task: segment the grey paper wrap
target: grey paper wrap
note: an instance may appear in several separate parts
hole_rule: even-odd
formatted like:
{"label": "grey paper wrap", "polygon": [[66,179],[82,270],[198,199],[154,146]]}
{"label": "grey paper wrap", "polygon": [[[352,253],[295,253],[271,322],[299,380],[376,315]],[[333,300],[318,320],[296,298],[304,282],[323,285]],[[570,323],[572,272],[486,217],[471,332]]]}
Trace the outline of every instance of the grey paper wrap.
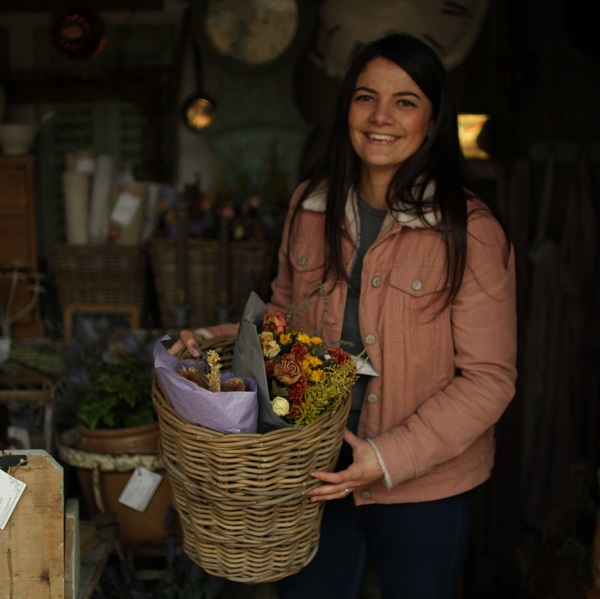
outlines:
{"label": "grey paper wrap", "polygon": [[271,403],[266,375],[263,355],[258,336],[259,332],[258,327],[262,326],[264,315],[267,310],[266,305],[256,293],[252,292],[248,299],[243,312],[234,348],[232,367],[237,376],[247,376],[256,380],[258,385],[258,433],[264,433],[280,428],[293,426],[274,413]]}

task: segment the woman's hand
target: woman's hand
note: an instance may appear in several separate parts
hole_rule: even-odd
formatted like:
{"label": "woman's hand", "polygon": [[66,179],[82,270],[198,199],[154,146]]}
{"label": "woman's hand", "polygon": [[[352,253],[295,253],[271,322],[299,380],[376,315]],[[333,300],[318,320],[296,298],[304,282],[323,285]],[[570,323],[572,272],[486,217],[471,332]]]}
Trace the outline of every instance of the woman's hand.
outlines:
{"label": "woman's hand", "polygon": [[365,487],[383,478],[383,474],[374,449],[367,441],[362,440],[347,429],[344,435],[344,440],[351,446],[353,455],[353,462],[347,469],[336,472],[314,472],[313,476],[324,483],[309,493],[310,501],[325,501],[344,497],[356,489]]}
{"label": "woman's hand", "polygon": [[192,357],[197,358],[199,355],[198,338],[194,332],[189,330],[183,330],[180,334],[180,338],[173,344],[169,350],[170,353],[175,355],[186,348]]}

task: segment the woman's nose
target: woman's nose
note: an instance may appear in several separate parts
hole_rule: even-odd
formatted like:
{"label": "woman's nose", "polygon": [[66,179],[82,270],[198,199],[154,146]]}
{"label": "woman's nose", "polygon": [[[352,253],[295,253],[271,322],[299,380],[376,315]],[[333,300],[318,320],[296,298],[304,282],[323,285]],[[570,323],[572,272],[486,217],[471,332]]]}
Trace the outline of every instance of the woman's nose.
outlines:
{"label": "woman's nose", "polygon": [[375,123],[380,124],[390,123],[393,119],[392,113],[390,109],[391,108],[389,104],[385,102],[377,102],[373,104],[373,109],[370,115],[370,120]]}

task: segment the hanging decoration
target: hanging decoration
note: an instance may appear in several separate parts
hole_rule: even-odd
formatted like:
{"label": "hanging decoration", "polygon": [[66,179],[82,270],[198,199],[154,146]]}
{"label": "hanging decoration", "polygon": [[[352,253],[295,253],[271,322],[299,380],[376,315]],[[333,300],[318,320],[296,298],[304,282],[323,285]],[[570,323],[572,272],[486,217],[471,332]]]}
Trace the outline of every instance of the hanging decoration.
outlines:
{"label": "hanging decoration", "polygon": [[198,41],[190,28],[191,15],[188,8],[184,13],[183,31],[184,39],[184,49],[186,42],[190,44],[193,61],[192,65],[194,70],[195,80],[195,88],[194,92],[190,97],[186,99],[183,105],[183,119],[186,125],[194,130],[201,130],[211,125],[216,115],[216,105],[214,100],[203,91],[203,64]]}
{"label": "hanging decoration", "polygon": [[57,49],[67,57],[75,59],[87,59],[99,53],[103,48],[106,42],[105,27],[100,17],[90,10],[77,8],[65,12],[55,20],[52,32],[53,42]]}

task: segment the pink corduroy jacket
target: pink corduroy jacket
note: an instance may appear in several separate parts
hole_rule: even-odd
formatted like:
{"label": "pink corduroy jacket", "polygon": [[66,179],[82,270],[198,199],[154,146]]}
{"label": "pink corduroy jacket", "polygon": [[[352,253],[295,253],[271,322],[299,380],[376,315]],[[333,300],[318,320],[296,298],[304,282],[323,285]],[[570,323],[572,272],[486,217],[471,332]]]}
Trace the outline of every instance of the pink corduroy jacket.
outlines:
{"label": "pink corduroy jacket", "polygon": [[[444,283],[445,251],[440,235],[409,215],[387,216],[379,236],[367,252],[363,263],[359,318],[361,335],[372,367],[378,373],[369,382],[359,422],[358,436],[372,443],[385,476],[382,482],[354,491],[355,503],[401,503],[440,499],[472,489],[489,478],[494,462],[494,427],[515,393],[517,334],[514,253],[500,226],[482,203],[472,200],[469,204],[467,263],[462,284],[453,304],[441,311],[437,294]],[[291,269],[288,264],[289,214],[279,252],[279,272],[272,285],[271,310],[293,311],[295,325],[332,343],[340,341],[347,289],[347,285],[322,282],[324,258],[325,193],[317,191],[304,200],[294,226],[290,251]],[[358,235],[355,193],[350,194],[346,207],[346,225],[353,241]],[[347,239],[342,247],[349,270],[355,255],[354,244]],[[234,332],[230,324],[210,328],[213,334]],[[303,186],[292,196],[291,208],[299,201]],[[432,212],[427,218],[432,225],[437,219]]]}
{"label": "pink corduroy jacket", "polygon": [[[474,488],[490,476],[494,459],[494,426],[514,395],[516,376],[516,303],[513,250],[499,225],[482,203],[474,201],[469,203],[467,267],[457,297],[441,314],[436,294],[444,283],[445,252],[441,236],[411,216],[387,216],[380,234],[364,257],[359,313],[360,333],[371,365],[378,375],[370,379],[359,422],[358,436],[371,441],[385,475],[382,482],[354,491],[355,503],[394,503],[424,501],[450,496]],[[279,253],[279,272],[273,283],[269,309],[287,311],[292,307],[295,325],[310,333],[320,334],[327,342],[340,341],[347,290],[346,284],[321,283],[324,263],[325,193],[317,191],[304,201],[295,222],[288,264],[289,215]],[[358,227],[354,192],[347,201],[346,222],[351,238],[356,241]],[[350,269],[355,253],[353,243],[344,241],[343,255]],[[292,197],[292,207],[299,201],[302,185]],[[433,212],[427,219],[436,222]]]}

